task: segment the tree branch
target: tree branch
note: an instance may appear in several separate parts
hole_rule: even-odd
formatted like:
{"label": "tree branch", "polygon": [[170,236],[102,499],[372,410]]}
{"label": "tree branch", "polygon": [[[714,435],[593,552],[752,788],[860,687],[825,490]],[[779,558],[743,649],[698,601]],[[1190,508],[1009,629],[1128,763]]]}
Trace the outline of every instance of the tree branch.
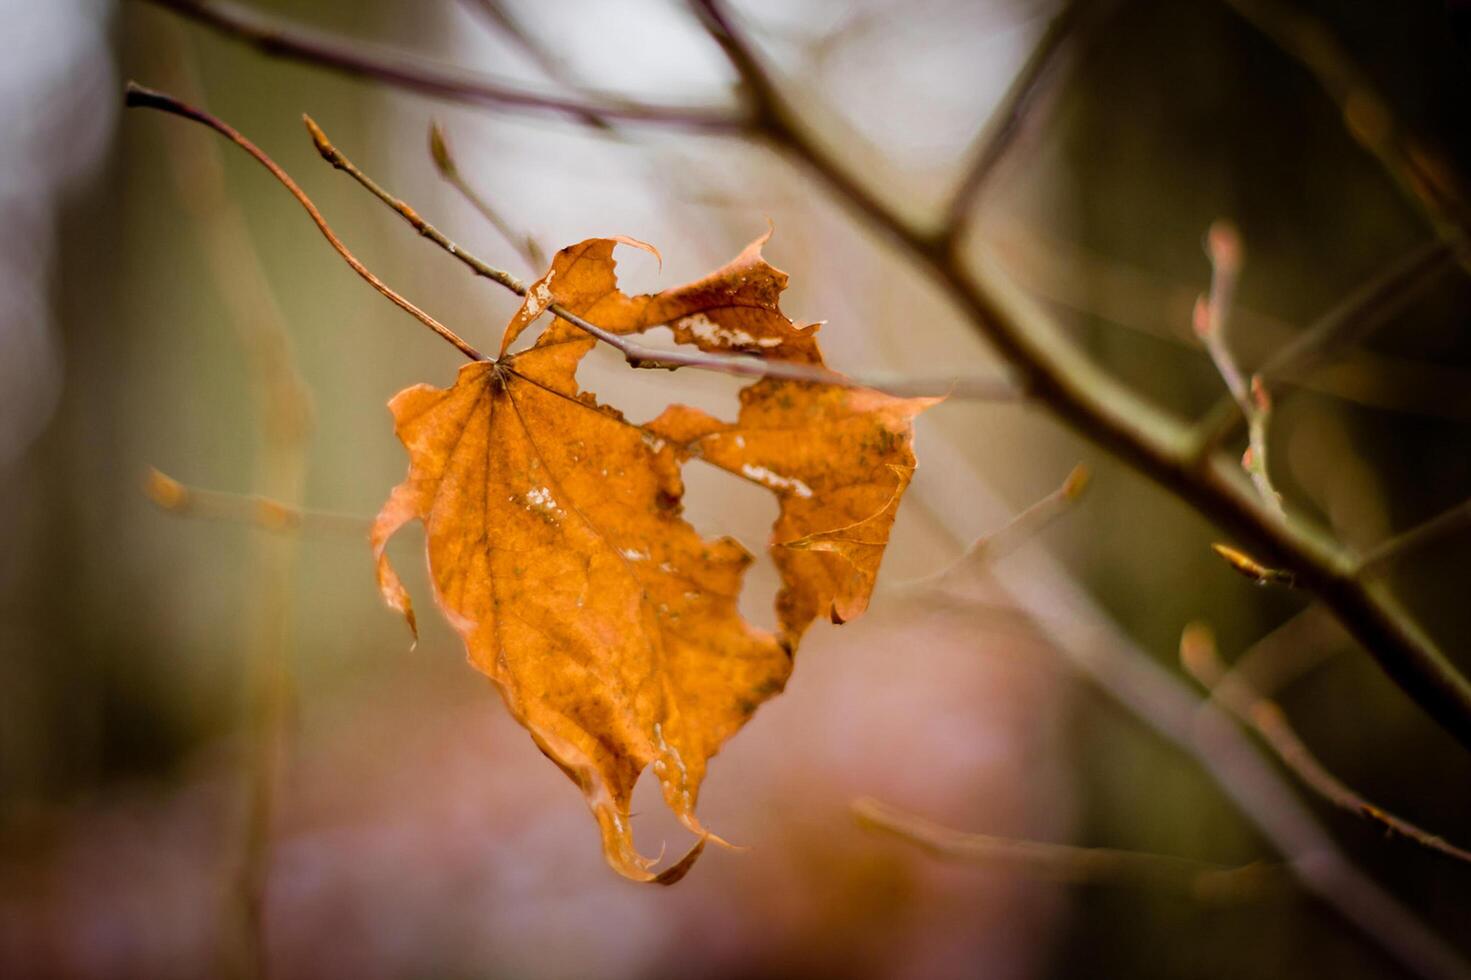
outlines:
{"label": "tree branch", "polygon": [[[1010,574],[991,579],[1003,596],[966,604],[982,612],[987,623],[998,609],[1007,608],[1034,635],[1041,635],[1059,658],[1155,734],[1198,765],[1285,860],[1285,867],[1304,888],[1410,970],[1420,976],[1471,977],[1460,957],[1408,910],[1356,867],[1232,717],[1212,701],[1202,701],[1177,675],[1164,669],[1150,652],[1139,647],[1055,559],[1039,548],[1016,554]],[[958,545],[964,544],[959,528],[967,523],[966,510],[996,511],[1000,505],[975,489],[974,480],[915,482],[910,491]],[[931,443],[926,453],[941,472],[975,474],[975,466],[943,438]]]}
{"label": "tree branch", "polygon": [[1274,0],[1223,0],[1229,7],[1307,69],[1340,110],[1350,136],[1377,159],[1405,196],[1418,206],[1463,267],[1471,273],[1471,204],[1447,165],[1445,155],[1421,137],[1399,124],[1368,76],[1324,26],[1311,17]]}
{"label": "tree branch", "polygon": [[1364,554],[1357,565],[1356,574],[1360,577],[1369,577],[1383,572],[1391,564],[1407,554],[1443,538],[1471,527],[1471,500],[1468,500],[1409,530],[1383,541]]}
{"label": "tree branch", "polygon": [[1071,510],[1086,491],[1092,480],[1091,471],[1081,462],[1071,470],[1060,486],[1023,509],[1002,526],[973,541],[953,563],[930,575],[901,585],[899,590],[911,594],[917,591],[941,591],[974,575],[983,567],[1006,556]]}
{"label": "tree branch", "polygon": [[1232,867],[1175,856],[1100,847],[1084,847],[956,831],[870,798],[859,798],[850,805],[859,826],[891,835],[938,857],[961,860],[1002,868],[1016,868],[1051,880],[1071,884],[1121,884],[1181,890],[1194,899],[1212,904],[1232,904],[1254,900],[1279,889],[1286,879],[1280,867],[1256,863]]}
{"label": "tree branch", "polygon": [[964,234],[975,202],[1023,130],[1025,122],[1048,91],[1055,78],[1068,46],[1084,18],[1084,12],[1096,17],[1100,0],[1065,0],[1012,82],[967,155],[970,163],[955,188],[946,208],[943,227],[948,238],[957,239]]}
{"label": "tree branch", "polygon": [[[1434,277],[1455,266],[1454,255],[1443,241],[1430,241],[1415,249],[1356,290],[1275,352],[1256,372],[1258,376],[1269,379],[1295,379],[1301,385],[1303,376],[1318,366],[1333,359],[1344,346],[1361,341],[1417,296]],[[1201,447],[1218,445],[1233,435],[1242,417],[1234,398],[1228,395],[1209,410],[1199,426]]]}
{"label": "tree branch", "polygon": [[1471,749],[1471,685],[1387,590],[1352,575],[1353,561],[1341,545],[1312,528],[1279,517],[1229,474],[1231,468],[1214,457],[1201,466],[1193,458],[1190,428],[1148,402],[1091,363],[1039,308],[1018,292],[990,262],[973,272],[959,253],[887,207],[805,131],[802,121],[715,0],[691,0],[702,21],[743,79],[756,119],[768,139],[800,164],[860,218],[891,241],[937,284],[1012,366],[1030,394],[1073,429],[1160,484],[1228,533],[1240,537],[1269,561],[1293,573],[1299,585],[1317,594],[1402,689],[1464,745]]}
{"label": "tree branch", "polygon": [[[1265,503],[1279,515],[1284,514],[1281,498],[1271,481],[1268,468],[1267,428],[1271,410],[1271,401],[1260,375],[1254,373],[1249,380],[1242,374],[1229,348],[1227,332],[1242,264],[1243,251],[1239,235],[1228,222],[1216,221],[1206,235],[1206,250],[1211,262],[1212,272],[1209,293],[1198,300],[1194,312],[1194,330],[1203,342],[1237,407],[1248,423],[1248,446],[1241,463]],[[1203,456],[1216,448],[1212,441],[1224,430],[1209,414],[1198,430],[1195,451]]]}
{"label": "tree branch", "polygon": [[1180,662],[1212,698],[1253,729],[1301,782],[1334,806],[1376,823],[1394,834],[1461,861],[1471,862],[1471,853],[1371,803],[1328,771],[1296,734],[1279,704],[1253,690],[1240,675],[1226,670],[1220,661],[1212,632],[1202,624],[1193,624],[1182,633],[1180,644]]}
{"label": "tree branch", "polygon": [[298,61],[441,98],[514,111],[555,112],[600,129],[603,125],[592,120],[617,119],[632,123],[647,123],[713,133],[740,133],[748,127],[746,121],[728,111],[694,107],[662,107],[614,101],[596,104],[525,90],[503,80],[444,65],[406,53],[372,48],[281,18],[276,18],[229,0],[146,0],[249,44],[266,55]]}

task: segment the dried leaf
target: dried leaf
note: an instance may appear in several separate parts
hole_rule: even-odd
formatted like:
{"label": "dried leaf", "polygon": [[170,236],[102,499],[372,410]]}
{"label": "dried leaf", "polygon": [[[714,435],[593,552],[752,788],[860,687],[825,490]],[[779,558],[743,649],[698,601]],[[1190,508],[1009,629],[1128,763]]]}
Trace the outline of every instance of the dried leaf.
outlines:
{"label": "dried leaf", "polygon": [[[472,663],[495,681],[511,711],[539,745],[581,788],[601,828],[605,856],[617,871],[635,880],[672,882],[688,871],[710,836],[694,814],[708,760],[764,700],[783,690],[796,642],[816,614],[847,620],[865,609],[898,503],[913,470],[912,417],[933,399],[896,399],[867,391],[767,379],[743,389],[741,417],[733,425],[679,405],[642,428],[576,387],[575,369],[594,341],[558,317],[529,350],[462,367],[453,388],[415,386],[390,401],[397,433],[410,453],[410,471],[380,513],[372,532],[382,593],[413,624],[412,605],[383,551],[390,536],[411,518],[425,522],[435,598],[466,644]],[[618,290],[612,249],[619,243],[654,250],[631,239],[593,239],[560,251],[506,329],[503,351],[553,302],[611,331],[629,333],[668,323],[681,343],[821,364],[814,327],[797,327],[777,306],[787,277],[760,258],[760,239],[728,265],[700,281],[652,295],[628,296]],[[782,502],[772,541],[784,585],[778,600],[781,637],[746,624],[736,608],[750,554],[733,539],[704,540],[682,517],[681,462],[694,456],[768,487]],[[689,854],[658,876],[634,847],[628,812],[635,781],[652,766],[671,810],[700,840]]]}

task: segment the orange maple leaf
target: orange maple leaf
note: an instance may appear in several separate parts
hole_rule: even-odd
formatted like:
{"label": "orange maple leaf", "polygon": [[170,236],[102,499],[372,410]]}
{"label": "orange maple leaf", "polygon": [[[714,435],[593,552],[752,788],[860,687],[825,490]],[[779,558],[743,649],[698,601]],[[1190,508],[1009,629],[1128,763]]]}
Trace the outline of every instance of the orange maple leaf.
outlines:
{"label": "orange maple leaf", "polygon": [[[383,552],[390,535],[413,517],[425,522],[435,599],[465,641],[472,663],[495,681],[512,713],[582,790],[600,826],[605,856],[613,868],[635,880],[669,883],[684,876],[710,836],[694,811],[708,761],[763,701],[784,689],[798,639],[817,614],[846,621],[865,609],[900,498],[913,470],[912,418],[937,399],[896,399],[875,392],[768,378],[743,389],[740,419],[729,424],[684,406],[673,406],[648,426],[636,426],[577,386],[574,372],[595,340],[559,316],[526,352],[505,353],[523,330],[553,304],[616,334],[668,324],[681,343],[821,365],[815,327],[795,326],[778,308],[787,277],[761,259],[762,238],[728,265],[699,281],[652,295],[628,296],[618,290],[612,250],[620,243],[654,250],[632,239],[593,239],[560,251],[507,326],[500,359],[463,366],[452,388],[412,387],[390,401],[398,435],[410,453],[410,473],[384,506],[371,532],[382,594],[413,623],[411,602]],[[784,583],[778,602],[780,636],[752,627],[736,608],[750,554],[733,539],[704,540],[682,517],[680,464],[692,456],[729,470],[772,490],[782,503],[772,546]],[[670,810],[701,839],[685,857],[658,875],[634,847],[628,812],[634,785],[645,767],[653,767]]]}

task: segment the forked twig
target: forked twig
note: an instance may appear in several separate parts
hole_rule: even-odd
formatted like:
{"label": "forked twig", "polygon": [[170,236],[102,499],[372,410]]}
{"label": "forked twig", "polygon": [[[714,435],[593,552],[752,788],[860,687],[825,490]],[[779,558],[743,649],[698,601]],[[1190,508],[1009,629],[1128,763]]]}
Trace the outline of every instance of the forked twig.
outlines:
{"label": "forked twig", "polygon": [[1166,487],[1226,531],[1294,574],[1298,584],[1318,594],[1400,687],[1466,746],[1471,747],[1471,683],[1392,595],[1354,580],[1346,547],[1298,521],[1286,520],[1254,493],[1248,494],[1215,465],[1199,465],[1190,429],[1099,368],[1049,318],[988,263],[975,270],[957,250],[936,246],[947,239],[890,207],[850,171],[844,160],[815,138],[718,0],[689,0],[742,79],[763,134],[827,188],[857,216],[885,236],[941,286],[970,322],[1016,370],[1031,394],[1077,431]]}
{"label": "forked twig", "polygon": [[[1284,860],[1284,867],[1308,891],[1415,974],[1428,977],[1469,977],[1471,972],[1458,955],[1409,910],[1357,868],[1233,716],[1209,700],[1202,700],[1176,672],[1166,670],[1101,609],[1096,599],[1075,582],[1064,566],[1039,549],[1016,556],[1019,574],[998,577],[994,584],[1002,599],[991,595],[972,605],[987,624],[1009,598],[1017,620],[1035,638],[1042,638],[1059,659],[1208,774]],[[959,545],[966,507],[995,510],[994,495],[976,491],[967,481],[916,481],[910,492],[929,509],[939,526]],[[976,475],[976,466],[943,438],[931,441],[926,454],[940,469]]]}
{"label": "forked twig", "polygon": [[1391,833],[1461,861],[1471,862],[1471,853],[1371,803],[1327,770],[1300,739],[1277,702],[1256,692],[1236,672],[1228,672],[1219,659],[1213,634],[1207,625],[1196,623],[1186,628],[1181,637],[1180,658],[1182,665],[1210,695],[1216,701],[1253,729],[1302,783],[1333,805],[1378,824]]}
{"label": "forked twig", "polygon": [[[1248,424],[1248,446],[1241,463],[1265,503],[1279,514],[1283,513],[1281,497],[1271,482],[1267,461],[1267,433],[1272,403],[1260,374],[1254,374],[1248,379],[1242,374],[1229,348],[1227,331],[1242,263],[1243,251],[1239,234],[1228,222],[1216,221],[1206,235],[1206,250],[1211,262],[1212,272],[1209,292],[1196,302],[1193,328],[1204,344],[1236,405]],[[1200,441],[1196,451],[1203,454],[1215,450],[1210,438],[1219,432],[1214,424],[1207,421],[1207,436]]]}
{"label": "forked twig", "polygon": [[[1300,585],[1318,595],[1396,683],[1465,746],[1471,747],[1471,684],[1392,594],[1352,576],[1354,560],[1341,543],[1298,521],[1286,520],[1213,464],[1199,465],[1190,429],[1094,365],[1059,327],[988,262],[974,269],[943,229],[921,225],[888,204],[852,172],[845,159],[816,138],[717,0],[690,0],[692,7],[741,78],[750,109],[730,131],[745,131],[763,138],[827,188],[861,220],[893,243],[953,301],[973,328],[989,339],[1016,372],[1017,384],[1081,434],[1157,482],[1266,559],[1294,573]],[[561,98],[547,108],[560,113],[602,112],[599,106]],[[308,47],[294,44],[289,55],[343,69],[331,51],[318,59]],[[262,40],[244,25],[215,18],[213,25],[259,45]],[[653,110],[641,118],[676,126],[686,121]],[[197,12],[202,0],[160,0],[186,12]],[[414,87],[417,81],[366,72],[391,84]]]}
{"label": "forked twig", "polygon": [[1227,672],[1227,677],[1236,676],[1243,683],[1264,697],[1273,697],[1334,656],[1336,639],[1340,645],[1347,638],[1320,605],[1310,605],[1256,641],[1233,662]]}
{"label": "forked twig", "polygon": [[[1455,256],[1444,241],[1431,241],[1419,246],[1354,291],[1277,350],[1255,372],[1266,380],[1289,379],[1301,385],[1314,369],[1335,358],[1345,345],[1362,341],[1418,295],[1434,277],[1455,266]],[[1233,435],[1243,416],[1235,397],[1229,392],[1207,413],[1197,427],[1196,452],[1201,456]]]}

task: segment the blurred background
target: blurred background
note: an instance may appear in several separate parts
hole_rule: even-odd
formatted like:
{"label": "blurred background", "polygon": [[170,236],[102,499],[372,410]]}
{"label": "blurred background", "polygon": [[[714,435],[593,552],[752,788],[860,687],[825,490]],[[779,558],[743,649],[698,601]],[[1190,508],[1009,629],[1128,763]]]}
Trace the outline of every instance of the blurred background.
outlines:
{"label": "blurred background", "polygon": [[[416,649],[374,588],[364,528],[407,465],[384,404],[405,385],[451,382],[460,357],[373,293],[331,252],[297,206],[256,164],[198,125],[120,107],[125,78],[198,101],[252,138],[297,178],[356,254],[397,288],[482,347],[492,343],[516,298],[471,277],[318,157],[299,121],[310,112],[344,152],[468,248],[524,277],[526,235],[550,250],[594,235],[627,234],[658,245],[665,262],[622,256],[625,289],[657,289],[703,275],[774,224],[767,257],[793,277],[783,307],[795,321],[823,320],[828,363],[842,370],[925,374],[995,370],[995,355],[920,274],[769,148],[752,141],[465,107],[276,59],[140,1],[2,0],[0,11],[0,804],[0,976],[189,978],[264,970],[274,977],[874,976],[1393,977],[1400,967],[1291,885],[1227,902],[1138,881],[1069,884],[1035,866],[945,861],[856,825],[849,802],[868,795],[953,827],[1011,838],[1151,852],[1231,867],[1279,858],[1194,762],[1068,670],[1049,619],[1108,631],[1172,672],[1184,626],[1207,621],[1230,659],[1286,623],[1275,644],[1302,675],[1276,693],[1300,734],[1329,768],[1373,801],[1463,845],[1471,843],[1471,760],[1300,594],[1253,587],[1210,553],[1213,530],[1182,504],[1090,448],[1034,407],[952,400],[919,421],[919,473],[901,511],[869,616],[808,634],[792,681],[713,762],[700,809],[707,824],[750,851],[711,853],[674,889],[634,887],[606,869],[581,795],[535,748],[433,614]],[[1433,236],[1302,65],[1218,1],[1090,0],[1076,35],[978,207],[970,249],[992,256],[1109,370],[1181,416],[1201,416],[1225,391],[1191,330],[1191,307],[1211,276],[1201,237],[1218,217],[1239,227],[1247,254],[1230,341],[1248,369]],[[829,144],[884,197],[921,216],[941,209],[973,139],[1057,11],[1035,0],[741,0],[738,18]],[[1292,506],[1363,549],[1471,497],[1471,283],[1445,262],[1367,338],[1273,386],[1272,473]],[[382,48],[412,51],[547,91],[573,86],[677,106],[732,105],[734,75],[685,7],[671,1],[250,0],[250,7]],[[1471,46],[1455,4],[1290,0],[1340,39],[1407,127],[1437,145],[1448,174],[1471,165]],[[1471,869],[1310,799],[1343,851],[1470,957]],[[1087,497],[957,605],[899,585],[945,567],[968,543],[1055,488],[1079,459],[1096,474]],[[1391,569],[1393,587],[1467,671],[1471,534],[1447,535]],[[768,625],[776,579],[764,547],[775,507],[766,494],[690,465],[688,517],[703,534],[734,534],[758,554],[744,611]],[[630,374],[599,350],[579,379],[638,419],[675,400],[730,414],[739,383],[711,374]],[[232,503],[153,479],[154,496],[195,510],[169,513],[147,495],[151,466],[188,488],[266,496],[320,515],[264,530],[229,518]],[[441,124],[461,170],[513,233],[509,242],[434,171],[425,136]],[[636,821],[644,851],[680,853],[688,842],[644,785]],[[258,779],[277,762],[261,884],[239,870],[263,840]],[[429,595],[414,527],[392,549],[421,608]],[[263,893],[258,957],[241,888]],[[283,733],[270,754],[253,733],[265,722]]]}

